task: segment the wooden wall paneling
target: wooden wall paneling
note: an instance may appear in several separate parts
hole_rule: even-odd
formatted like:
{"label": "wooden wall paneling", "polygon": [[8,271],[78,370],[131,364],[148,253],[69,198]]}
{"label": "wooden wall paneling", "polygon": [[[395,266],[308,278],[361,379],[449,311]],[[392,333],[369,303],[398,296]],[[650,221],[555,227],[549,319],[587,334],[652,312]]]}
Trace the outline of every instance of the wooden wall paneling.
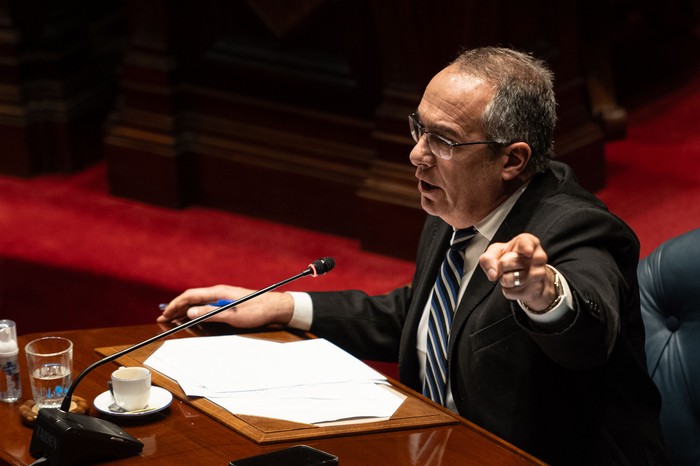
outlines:
{"label": "wooden wall paneling", "polygon": [[180,108],[178,104],[179,94],[178,65],[174,51],[174,36],[191,34],[189,30],[179,23],[178,5],[164,0],[126,0],[125,12],[127,19],[127,44],[121,70],[119,99],[108,123],[105,154],[109,187],[112,194],[132,198],[167,207],[181,207],[189,203],[187,151],[181,140],[182,129],[178,122]]}
{"label": "wooden wall paneling", "polygon": [[178,206],[193,202],[357,238],[365,249],[411,259],[425,213],[420,208],[414,171],[407,158],[412,146],[406,116],[415,109],[430,78],[456,56],[460,48],[484,45],[508,45],[533,52],[550,63],[556,75],[556,88],[561,110],[555,145],[560,158],[570,163],[589,190],[602,186],[604,179],[601,125],[591,116],[580,44],[578,2],[562,4],[553,0],[541,0],[526,6],[514,0],[488,2],[446,0],[437,7],[418,0],[311,1],[295,0],[290,2],[203,0],[195,4],[128,0],[129,44],[123,66],[121,97],[109,126],[107,164],[110,186],[114,193],[164,205]]}
{"label": "wooden wall paneling", "polygon": [[[149,40],[134,40],[140,29],[130,31],[130,49],[126,58],[121,102],[110,129],[107,164],[112,192],[147,201],[183,200],[350,236],[356,236],[357,203],[354,196],[371,159],[370,117],[378,91],[372,89],[375,58],[367,45],[369,28],[363,24],[363,10],[343,1],[292,2],[288,7],[301,6],[292,19],[284,16],[287,10],[275,2],[232,2],[209,0],[193,5],[178,5],[177,12],[163,1],[154,7],[129,10],[130,21],[148,28]],[[146,109],[144,102],[156,101],[158,79],[169,82],[174,96],[172,109],[163,104]],[[146,183],[161,170],[160,180],[177,177],[176,187],[187,188],[186,196],[164,194],[164,181]],[[151,63],[172,59],[177,68],[166,78]],[[135,178],[128,174],[139,166],[149,171]],[[134,65],[134,52],[145,55],[139,67]],[[165,25],[149,28],[154,16]],[[157,199],[157,192],[167,199]]]}
{"label": "wooden wall paneling", "polygon": [[36,163],[29,154],[28,143],[25,132],[26,120],[24,113],[24,103],[23,88],[20,75],[20,53],[19,46],[21,34],[12,13],[12,2],[8,0],[0,0],[0,138],[3,142],[3,150],[0,156],[0,172],[7,174],[26,176],[34,172]]}
{"label": "wooden wall paneling", "polygon": [[[187,79],[197,83],[197,92],[187,108],[198,117],[215,116],[229,123],[215,132],[216,125],[199,126],[192,134],[199,142],[195,149],[197,202],[350,237],[357,237],[358,206],[355,195],[371,159],[370,117],[376,98],[374,67],[376,63],[362,7],[363,3],[325,1],[296,1],[282,8],[274,2],[252,1],[254,9],[232,8],[228,13],[231,23],[223,25],[221,34],[196,63],[198,72]],[[206,98],[207,90],[219,95],[218,99]]]}
{"label": "wooden wall paneling", "polygon": [[[543,21],[533,27],[544,32],[543,36],[547,39],[539,55],[550,63],[555,76],[555,89],[558,105],[558,120],[554,138],[554,148],[557,159],[569,164],[574,170],[581,184],[591,191],[596,191],[606,184],[604,149],[605,136],[602,123],[592,111],[591,98],[587,81],[588,68],[586,44],[582,24],[585,20],[581,12],[587,8],[582,2],[557,2],[550,0],[543,0],[540,4],[541,11],[547,14],[539,16]],[[533,36],[530,43],[536,44],[537,36]]]}
{"label": "wooden wall paneling", "polygon": [[372,0],[370,10],[377,37],[377,46],[381,52],[380,81],[382,90],[381,99],[374,114],[373,142],[376,155],[357,194],[362,209],[359,227],[359,238],[363,249],[389,254],[410,260],[415,258],[415,249],[425,216],[421,208],[414,168],[408,159],[413,145],[408,128],[407,116],[417,108],[424,88],[435,73],[447,64],[456,52],[449,23],[442,23],[445,17],[456,12],[451,9],[459,2],[450,2],[437,8],[419,2],[391,0]]}
{"label": "wooden wall paneling", "polygon": [[118,47],[120,11],[118,2],[107,1],[94,4],[88,0],[76,0],[65,2],[43,2],[38,0],[12,1],[6,0],[0,3],[0,70],[0,132],[5,142],[3,154],[0,158],[0,172],[27,177],[41,172],[78,170],[102,157],[102,122],[112,103],[116,81],[113,71],[119,56]]}
{"label": "wooden wall paneling", "polygon": [[[198,203],[237,212],[351,237],[356,237],[358,219],[355,192],[364,177],[367,165],[373,154],[361,142],[369,140],[370,126],[365,120],[247,99],[240,100],[233,96],[206,92],[200,88],[188,91],[195,94],[196,106],[190,107],[186,125],[189,130],[187,140],[193,154],[192,184],[196,187],[194,197]],[[214,112],[202,111],[209,101],[209,108],[219,105],[235,107],[238,111],[225,118],[211,116]]]}

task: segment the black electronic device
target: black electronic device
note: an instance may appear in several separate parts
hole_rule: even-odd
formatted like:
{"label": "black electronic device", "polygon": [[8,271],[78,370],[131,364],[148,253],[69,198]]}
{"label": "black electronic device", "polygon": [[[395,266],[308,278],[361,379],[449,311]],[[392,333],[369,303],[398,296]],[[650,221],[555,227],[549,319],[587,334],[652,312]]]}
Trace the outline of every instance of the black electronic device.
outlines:
{"label": "black electronic device", "polygon": [[117,458],[135,455],[142,451],[143,445],[140,441],[124,431],[114,423],[102,419],[69,412],[73,392],[80,381],[90,372],[97,367],[115,360],[124,355],[179,331],[197,324],[212,316],[304,276],[316,276],[325,274],[334,268],[336,262],[331,257],[325,257],[312,263],[303,271],[298,274],[215,309],[205,314],[104,358],[94,363],[80,373],[70,386],[59,409],[41,408],[38,413],[30,446],[30,454],[36,458],[45,457],[51,466],[62,466],[92,462],[105,458]]}
{"label": "black electronic device", "polygon": [[66,465],[97,461],[135,455],[141,452],[143,448],[143,443],[124,431],[117,425],[101,419],[75,413],[71,413],[58,409],[42,409],[36,421],[30,447],[30,453],[34,456],[42,455],[47,457],[50,464]]}
{"label": "black electronic device", "polygon": [[337,456],[331,454],[306,445],[300,445],[291,447],[237,460],[231,461],[228,466],[320,466],[335,465],[339,464]]}

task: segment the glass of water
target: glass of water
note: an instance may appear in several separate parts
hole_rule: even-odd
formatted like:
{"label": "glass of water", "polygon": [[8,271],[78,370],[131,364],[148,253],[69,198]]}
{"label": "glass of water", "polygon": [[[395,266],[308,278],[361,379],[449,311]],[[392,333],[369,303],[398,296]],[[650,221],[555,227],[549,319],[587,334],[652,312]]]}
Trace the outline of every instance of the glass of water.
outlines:
{"label": "glass of water", "polygon": [[35,404],[37,409],[46,408],[59,408],[72,381],[73,344],[70,340],[60,337],[45,337],[29,342],[25,348],[28,365],[29,377]]}

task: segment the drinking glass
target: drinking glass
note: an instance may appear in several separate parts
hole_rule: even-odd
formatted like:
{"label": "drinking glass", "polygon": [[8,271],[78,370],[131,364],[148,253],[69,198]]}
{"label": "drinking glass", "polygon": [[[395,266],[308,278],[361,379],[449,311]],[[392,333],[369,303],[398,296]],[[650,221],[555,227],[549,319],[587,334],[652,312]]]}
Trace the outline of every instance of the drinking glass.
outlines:
{"label": "drinking glass", "polygon": [[59,408],[72,381],[73,344],[70,340],[60,337],[45,337],[29,342],[25,348],[28,365],[29,377],[35,404],[37,409],[46,408]]}

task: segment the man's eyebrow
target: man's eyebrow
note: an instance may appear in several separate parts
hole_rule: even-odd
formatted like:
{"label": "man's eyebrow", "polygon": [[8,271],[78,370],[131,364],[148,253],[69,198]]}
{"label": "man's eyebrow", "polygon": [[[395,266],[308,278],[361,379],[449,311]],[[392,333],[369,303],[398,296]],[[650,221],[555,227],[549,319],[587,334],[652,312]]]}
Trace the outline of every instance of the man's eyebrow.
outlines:
{"label": "man's eyebrow", "polygon": [[443,137],[453,142],[455,136],[457,136],[451,128],[439,125],[435,126],[430,126],[429,128],[421,118],[420,114],[417,110],[415,113],[417,117],[419,123],[429,132]]}

